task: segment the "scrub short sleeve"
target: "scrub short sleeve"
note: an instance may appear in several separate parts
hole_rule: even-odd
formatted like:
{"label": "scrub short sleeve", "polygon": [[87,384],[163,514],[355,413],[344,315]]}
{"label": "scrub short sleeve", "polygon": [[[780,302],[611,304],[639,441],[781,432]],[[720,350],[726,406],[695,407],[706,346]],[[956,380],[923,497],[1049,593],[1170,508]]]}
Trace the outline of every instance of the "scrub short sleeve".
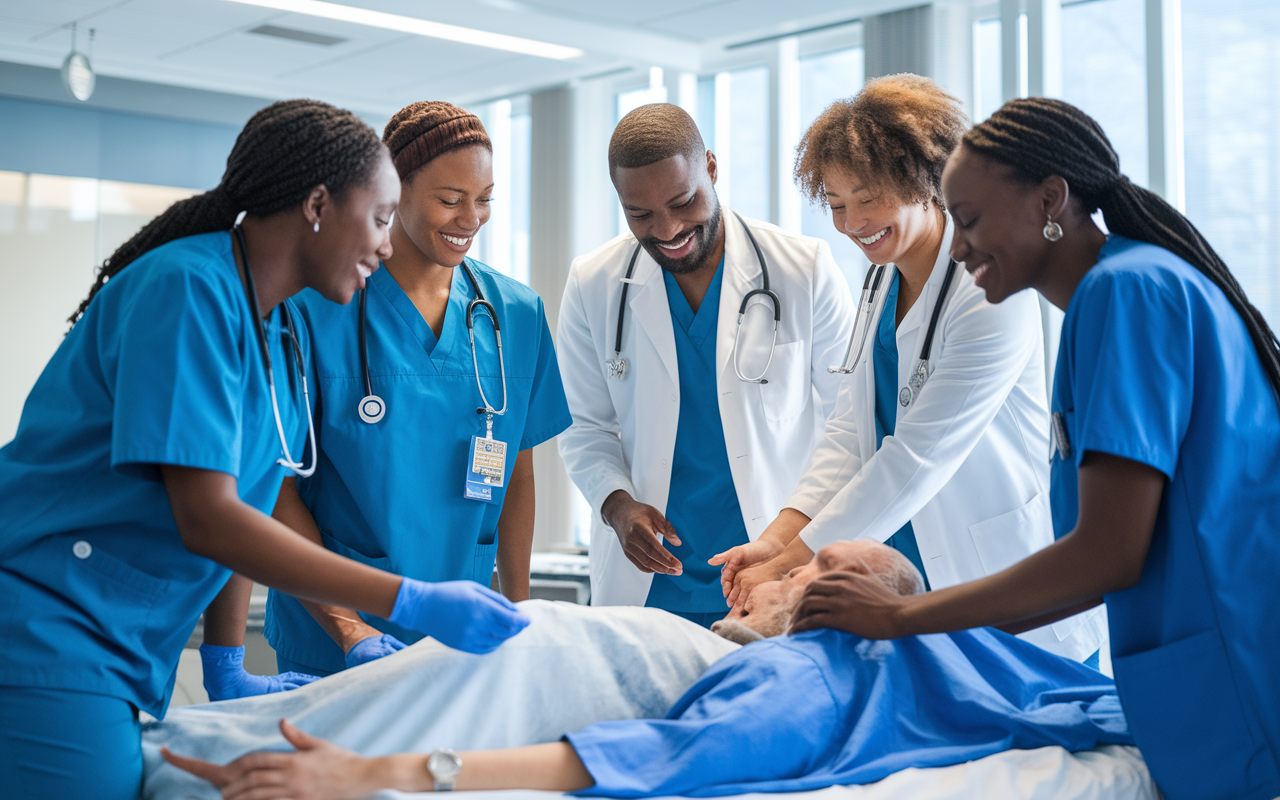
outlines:
{"label": "scrub short sleeve", "polygon": [[1069,355],[1072,407],[1067,408],[1074,459],[1078,468],[1085,451],[1105,452],[1152,466],[1172,479],[1192,405],[1194,372],[1192,320],[1185,295],[1151,277],[1130,272],[1110,271],[1085,277],[1077,291],[1085,294],[1071,301],[1074,313],[1069,332]]}
{"label": "scrub short sleeve", "polygon": [[140,285],[131,302],[120,305],[113,396],[111,467],[122,474],[160,481],[157,464],[167,464],[213,470],[239,477],[244,391],[244,354],[238,333],[242,316],[232,304],[226,288],[213,276],[160,264],[147,264],[159,274]]}
{"label": "scrub short sleeve", "polygon": [[519,449],[525,450],[550,439],[567,429],[572,424],[572,418],[568,407],[552,338],[549,331],[542,301],[538,298],[539,346],[529,402],[529,408]]}

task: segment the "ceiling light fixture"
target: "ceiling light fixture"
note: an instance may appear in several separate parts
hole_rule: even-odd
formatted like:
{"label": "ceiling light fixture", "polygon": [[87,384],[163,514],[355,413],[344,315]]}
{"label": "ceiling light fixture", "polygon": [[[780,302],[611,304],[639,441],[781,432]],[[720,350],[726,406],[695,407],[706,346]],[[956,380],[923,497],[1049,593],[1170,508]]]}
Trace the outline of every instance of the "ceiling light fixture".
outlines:
{"label": "ceiling light fixture", "polygon": [[[65,89],[74,98],[82,102],[87,101],[93,94],[96,82],[96,77],[91,65],[90,57],[76,49],[76,38],[77,27],[76,23],[72,23],[73,40],[71,53],[64,59],[61,70],[62,81]],[[89,36],[90,43],[89,48],[91,53],[95,30],[91,28]]]}
{"label": "ceiling light fixture", "polygon": [[467,44],[553,59],[565,60],[583,55],[583,51],[576,48],[469,28],[434,22],[416,18],[316,0],[228,0],[234,2],[409,33]]}

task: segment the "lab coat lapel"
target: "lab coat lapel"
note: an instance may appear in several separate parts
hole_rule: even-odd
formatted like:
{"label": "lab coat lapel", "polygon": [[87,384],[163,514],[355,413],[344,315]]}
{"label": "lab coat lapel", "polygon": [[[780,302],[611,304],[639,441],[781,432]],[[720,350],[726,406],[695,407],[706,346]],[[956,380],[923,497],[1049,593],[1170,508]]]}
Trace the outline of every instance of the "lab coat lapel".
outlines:
{"label": "lab coat lapel", "polygon": [[[673,326],[662,270],[647,252],[641,250],[629,293],[628,312],[635,321],[637,328],[649,338],[658,353],[673,386],[679,387],[679,374]],[[637,380],[649,380],[647,376],[639,375]]]}
{"label": "lab coat lapel", "polygon": [[874,362],[874,354],[879,321],[885,309],[889,286],[896,272],[896,267],[889,265],[882,280],[871,310],[871,324],[863,350],[863,355],[852,376],[855,387],[863,393],[864,402],[858,404],[859,412],[856,422],[860,434],[858,438],[860,454],[864,464],[874,455],[877,448],[875,414],[876,392]]}

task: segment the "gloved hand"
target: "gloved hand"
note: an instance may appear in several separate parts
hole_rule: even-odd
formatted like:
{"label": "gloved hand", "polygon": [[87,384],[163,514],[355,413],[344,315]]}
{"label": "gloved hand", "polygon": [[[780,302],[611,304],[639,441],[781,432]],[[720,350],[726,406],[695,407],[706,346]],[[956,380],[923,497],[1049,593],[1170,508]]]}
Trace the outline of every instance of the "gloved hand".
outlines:
{"label": "gloved hand", "polygon": [[402,581],[390,619],[393,623],[422,632],[453,648],[473,653],[489,653],[528,625],[530,620],[503,596],[474,582],[465,580],[436,583],[429,583],[405,577]]}
{"label": "gloved hand", "polygon": [[385,634],[380,636],[371,636],[359,641],[348,650],[345,656],[345,661],[348,668],[376,660],[405,648],[405,644],[391,635]]}
{"label": "gloved hand", "polygon": [[203,668],[203,683],[211,701],[240,698],[291,690],[317,680],[317,676],[302,673],[290,672],[274,676],[257,676],[246,672],[243,667],[244,647],[230,647],[202,644],[199,649]]}

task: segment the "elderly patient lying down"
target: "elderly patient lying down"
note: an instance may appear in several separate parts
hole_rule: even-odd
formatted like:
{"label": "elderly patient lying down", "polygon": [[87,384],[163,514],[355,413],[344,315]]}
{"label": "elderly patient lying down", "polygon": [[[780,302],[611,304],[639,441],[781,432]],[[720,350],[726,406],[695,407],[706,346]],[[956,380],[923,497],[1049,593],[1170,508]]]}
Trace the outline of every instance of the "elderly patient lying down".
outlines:
{"label": "elderly patient lying down", "polygon": [[[1000,632],[985,629],[877,643],[831,629],[756,641],[717,660],[661,719],[629,719],[596,723],[554,742],[516,748],[462,752],[456,789],[542,789],[621,797],[672,795],[706,796],[799,790],[876,781],[900,769],[960,763],[1009,749],[1057,745],[1076,752],[1105,743],[1132,744],[1112,683],[1099,673]],[[280,729],[297,752],[254,752],[223,766],[165,752],[166,760],[213,783],[229,798],[356,798],[384,788],[423,792],[434,788],[426,754],[359,755],[280,722]],[[862,541],[831,546],[758,598],[739,624],[767,628],[785,617],[804,585],[821,572],[838,568],[874,573],[897,591],[919,590],[919,576],[900,554],[877,543]],[[552,676],[562,703],[592,702]],[[472,714],[501,716],[510,710],[479,705]],[[498,652],[534,632],[541,620],[534,613],[534,624]]]}

